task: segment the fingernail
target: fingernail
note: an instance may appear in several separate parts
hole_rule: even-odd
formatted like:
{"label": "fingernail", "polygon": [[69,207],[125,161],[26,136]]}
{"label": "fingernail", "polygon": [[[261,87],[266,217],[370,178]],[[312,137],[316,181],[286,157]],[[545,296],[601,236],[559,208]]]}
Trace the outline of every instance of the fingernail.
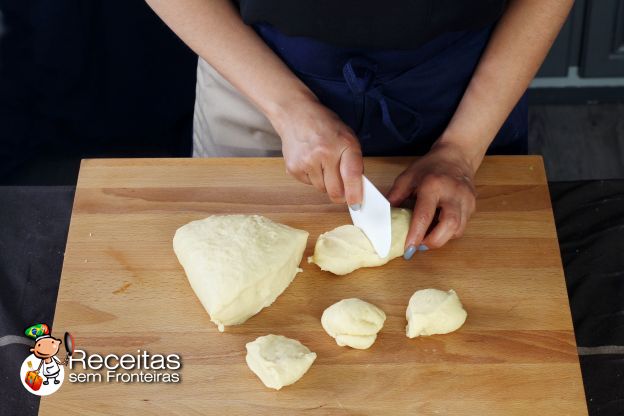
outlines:
{"label": "fingernail", "polygon": [[410,260],[413,256],[417,249],[415,245],[409,245],[403,256],[405,260]]}
{"label": "fingernail", "polygon": [[359,211],[361,208],[361,204],[357,203],[358,204],[352,204],[349,206],[351,210],[355,211]]}
{"label": "fingernail", "polygon": [[418,251],[426,251],[430,249],[426,246],[427,245],[422,244],[421,243],[418,247]]}

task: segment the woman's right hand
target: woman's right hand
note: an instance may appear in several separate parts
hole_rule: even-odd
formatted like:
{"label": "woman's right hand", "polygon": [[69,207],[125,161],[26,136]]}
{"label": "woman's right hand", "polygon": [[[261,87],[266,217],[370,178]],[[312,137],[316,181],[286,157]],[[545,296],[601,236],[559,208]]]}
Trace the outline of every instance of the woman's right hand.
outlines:
{"label": "woman's right hand", "polygon": [[282,151],[287,171],[301,182],[314,185],[320,192],[326,192],[331,200],[336,203],[346,203],[353,209],[359,209],[362,199],[363,158],[359,142],[352,130],[333,112],[324,106],[313,97],[290,105],[276,115],[270,118],[273,125],[282,140]]}
{"label": "woman's right hand", "polygon": [[363,163],[359,143],[353,132],[332,112],[323,106],[309,89],[268,46],[249,25],[244,23],[234,2],[227,0],[146,0],[150,5],[169,26],[199,55],[208,62],[266,115],[282,140],[282,149],[288,172],[304,183],[312,184],[321,191],[328,193],[333,202],[346,202],[351,205],[361,204]]}

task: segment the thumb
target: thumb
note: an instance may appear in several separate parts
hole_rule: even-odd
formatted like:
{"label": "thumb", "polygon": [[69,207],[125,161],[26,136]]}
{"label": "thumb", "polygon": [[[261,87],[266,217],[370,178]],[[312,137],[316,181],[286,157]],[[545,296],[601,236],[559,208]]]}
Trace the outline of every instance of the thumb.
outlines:
{"label": "thumb", "polygon": [[396,178],[387,196],[387,198],[392,206],[398,206],[413,193],[414,189],[413,181],[411,175],[405,172],[403,172]]}
{"label": "thumb", "polygon": [[340,173],[343,181],[346,201],[349,206],[358,205],[362,204],[363,190],[363,182],[362,177],[364,168],[362,155],[360,150],[350,147],[341,153],[340,166]]}

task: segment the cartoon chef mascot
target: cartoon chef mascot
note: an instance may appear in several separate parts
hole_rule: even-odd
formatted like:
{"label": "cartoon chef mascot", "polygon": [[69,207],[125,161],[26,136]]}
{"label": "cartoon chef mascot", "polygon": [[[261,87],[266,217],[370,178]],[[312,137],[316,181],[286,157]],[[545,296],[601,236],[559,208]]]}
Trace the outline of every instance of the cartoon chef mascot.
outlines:
{"label": "cartoon chef mascot", "polygon": [[42,374],[45,378],[44,385],[48,385],[51,379],[55,385],[61,382],[57,379],[60,374],[60,368],[61,362],[56,356],[59,350],[62,341],[51,336],[49,328],[46,324],[37,324],[28,328],[25,332],[28,337],[35,339],[35,344],[30,350],[36,358],[41,360],[39,367],[42,368]]}

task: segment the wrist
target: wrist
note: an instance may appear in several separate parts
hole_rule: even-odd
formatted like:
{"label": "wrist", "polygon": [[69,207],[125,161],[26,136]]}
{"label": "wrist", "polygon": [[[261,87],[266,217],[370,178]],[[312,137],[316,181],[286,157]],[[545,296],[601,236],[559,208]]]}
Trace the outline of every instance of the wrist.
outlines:
{"label": "wrist", "polygon": [[303,86],[304,87],[292,90],[287,94],[280,94],[276,97],[267,99],[261,106],[261,110],[269,120],[278,133],[286,122],[287,123],[292,113],[293,109],[299,109],[305,106],[312,104],[318,105],[318,99],[307,87]]}
{"label": "wrist", "polygon": [[483,146],[461,137],[451,135],[446,132],[433,144],[432,149],[441,150],[451,153],[455,157],[460,159],[469,171],[472,176],[474,176],[482,162],[487,150],[487,146]]}

